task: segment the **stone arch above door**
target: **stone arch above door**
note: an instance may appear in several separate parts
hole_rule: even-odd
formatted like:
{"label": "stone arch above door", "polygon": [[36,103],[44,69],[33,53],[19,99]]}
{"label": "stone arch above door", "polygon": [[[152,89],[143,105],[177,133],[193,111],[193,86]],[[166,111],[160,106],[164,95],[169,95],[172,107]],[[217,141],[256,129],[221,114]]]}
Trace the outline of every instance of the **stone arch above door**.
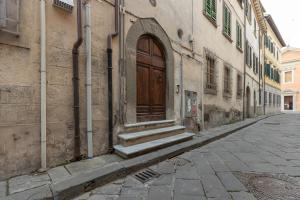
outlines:
{"label": "stone arch above door", "polygon": [[126,100],[127,104],[124,112],[126,118],[124,123],[136,123],[137,119],[136,118],[136,63],[137,43],[140,37],[144,35],[150,35],[160,42],[165,53],[166,69],[166,119],[174,119],[174,58],[172,46],[168,36],[166,33],[156,20],[152,18],[146,18],[144,19],[139,19],[132,25],[127,34],[125,48],[125,64],[126,76],[125,74],[126,82]]}

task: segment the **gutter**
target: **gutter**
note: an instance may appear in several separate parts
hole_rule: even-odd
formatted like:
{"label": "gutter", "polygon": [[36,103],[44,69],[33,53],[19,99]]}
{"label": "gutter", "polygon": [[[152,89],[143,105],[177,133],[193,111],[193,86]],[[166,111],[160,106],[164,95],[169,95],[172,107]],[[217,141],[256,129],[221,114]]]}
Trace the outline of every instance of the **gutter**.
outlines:
{"label": "gutter", "polygon": [[[246,25],[247,21],[246,20],[246,13],[244,13],[244,53],[245,51],[244,56],[244,81],[243,85],[244,83],[243,99],[243,120],[245,120],[245,103],[246,87],[246,62],[247,47],[246,43],[247,45],[246,30]],[[244,12],[246,12],[246,9],[244,9]]]}
{"label": "gutter", "polygon": [[46,93],[46,83],[47,79],[46,72],[46,17],[45,12],[46,8],[45,4],[45,0],[40,0],[40,52],[40,75],[41,83],[40,87],[41,91],[41,96],[40,100],[41,102],[40,109],[41,109],[40,113],[41,115],[40,119],[41,127],[40,125],[41,143],[41,171],[45,171],[47,167],[47,159],[46,161],[47,154],[46,147],[47,149],[46,124]]}
{"label": "gutter", "polygon": [[120,13],[119,9],[120,7],[120,0],[115,0],[115,32],[112,33],[108,35],[107,40],[107,63],[108,83],[108,151],[109,153],[113,153],[114,149],[113,148],[113,98],[112,93],[113,95],[112,70],[112,56],[113,52],[112,47],[112,39],[119,35],[120,30],[119,29],[119,25],[120,19],[119,21]]}
{"label": "gutter", "polygon": [[82,12],[81,5],[82,4],[81,0],[77,0],[77,31],[78,37],[76,42],[74,43],[72,52],[73,66],[73,90],[74,110],[74,159],[75,161],[80,160],[81,156],[80,148],[81,144],[80,135],[80,115],[79,110],[80,106],[79,101],[80,101],[79,96],[79,71],[78,67],[79,63],[79,48],[81,45],[83,41],[82,34],[82,23],[81,10]]}
{"label": "gutter", "polygon": [[85,43],[86,49],[86,95],[87,123],[87,132],[88,158],[93,158],[93,128],[92,107],[92,55],[91,42],[92,44],[91,37],[91,7],[90,2],[91,1],[87,0],[85,2],[85,31],[86,39]]}

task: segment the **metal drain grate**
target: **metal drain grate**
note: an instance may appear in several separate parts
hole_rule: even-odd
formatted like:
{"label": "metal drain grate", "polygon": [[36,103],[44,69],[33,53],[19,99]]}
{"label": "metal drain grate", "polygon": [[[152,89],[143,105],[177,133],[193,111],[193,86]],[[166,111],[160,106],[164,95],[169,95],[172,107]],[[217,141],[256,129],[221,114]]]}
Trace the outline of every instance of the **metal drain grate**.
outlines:
{"label": "metal drain grate", "polygon": [[146,169],[142,171],[135,174],[134,177],[139,181],[143,183],[145,183],[151,180],[152,179],[156,178],[160,176],[160,174],[150,169]]}

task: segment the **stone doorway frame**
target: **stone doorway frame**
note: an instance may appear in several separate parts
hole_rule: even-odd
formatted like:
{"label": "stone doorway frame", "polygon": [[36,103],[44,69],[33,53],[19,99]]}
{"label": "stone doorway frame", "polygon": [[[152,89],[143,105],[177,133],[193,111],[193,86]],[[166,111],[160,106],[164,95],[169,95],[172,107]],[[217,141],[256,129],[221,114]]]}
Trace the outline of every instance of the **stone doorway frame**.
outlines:
{"label": "stone doorway frame", "polygon": [[153,37],[161,43],[165,54],[166,66],[166,119],[174,119],[174,92],[174,60],[173,49],[169,37],[163,29],[155,19],[151,18],[146,18],[142,19],[137,19],[134,23],[130,28],[127,34],[125,46],[125,64],[124,68],[126,71],[125,77],[126,79],[126,106],[124,111],[125,118],[124,123],[137,123],[136,112],[136,59],[137,43],[140,37],[144,35],[149,35]]}

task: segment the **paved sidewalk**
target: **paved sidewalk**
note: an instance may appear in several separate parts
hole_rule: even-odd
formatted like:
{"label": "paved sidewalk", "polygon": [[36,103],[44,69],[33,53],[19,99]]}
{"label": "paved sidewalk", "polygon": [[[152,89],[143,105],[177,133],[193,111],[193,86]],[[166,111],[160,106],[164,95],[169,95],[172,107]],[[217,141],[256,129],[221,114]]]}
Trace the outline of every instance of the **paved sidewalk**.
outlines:
{"label": "paved sidewalk", "polygon": [[[142,177],[141,173],[148,169],[144,169],[101,187],[99,187],[76,198],[73,200],[260,200],[300,200],[300,134],[299,130],[300,126],[300,115],[280,115],[263,120],[251,126],[236,132],[234,134],[204,146],[185,153],[154,165],[147,167],[160,175],[153,178],[146,182],[141,182],[136,176]],[[144,179],[147,174],[144,174]]]}
{"label": "paved sidewalk", "polygon": [[12,199],[16,200],[37,199],[68,199],[83,193],[108,182],[129,174],[143,168],[167,159],[212,142],[224,137],[236,131],[251,125],[258,121],[266,118],[268,116],[262,116],[254,119],[249,119],[233,124],[227,125],[201,132],[192,140],[151,153],[128,160],[124,160],[116,155],[105,155],[90,160],[86,160],[72,163],[51,169],[42,174],[36,173],[38,174],[26,175],[13,178],[6,181],[0,182],[0,200]]}

